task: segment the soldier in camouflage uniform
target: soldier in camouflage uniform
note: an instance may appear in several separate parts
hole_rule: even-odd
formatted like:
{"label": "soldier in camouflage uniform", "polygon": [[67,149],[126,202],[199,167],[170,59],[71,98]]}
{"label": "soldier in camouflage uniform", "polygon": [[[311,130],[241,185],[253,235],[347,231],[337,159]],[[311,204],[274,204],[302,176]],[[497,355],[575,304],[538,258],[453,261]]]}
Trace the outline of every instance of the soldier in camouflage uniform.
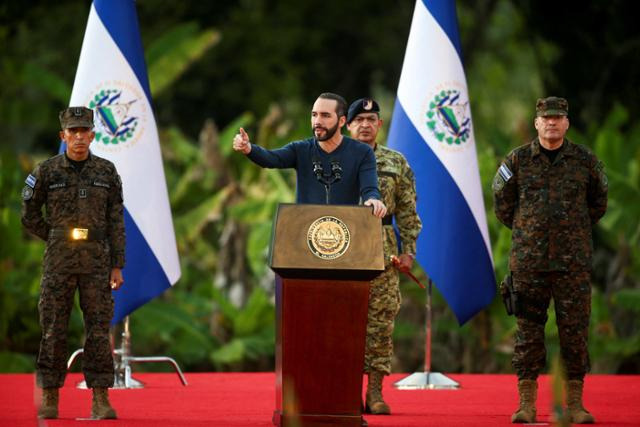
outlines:
{"label": "soldier in camouflage uniform", "polygon": [[589,367],[587,342],[591,303],[590,275],[592,255],[592,228],[605,213],[607,205],[607,180],[603,165],[591,151],[566,139],[565,135],[569,126],[567,101],[563,98],[549,97],[537,101],[535,126],[539,136],[530,143],[513,150],[501,164],[493,181],[494,206],[497,218],[513,231],[510,261],[514,287],[521,302],[517,320],[517,333],[513,362],[519,381],[520,408],[512,415],[512,423],[535,423],[536,410],[537,376],[545,364],[544,331],[550,299],[554,300],[562,356],[567,373],[567,395],[568,413],[572,423],[593,423],[595,418],[582,406],[583,379]]}
{"label": "soldier in camouflage uniform", "polygon": [[114,383],[114,368],[108,328],[113,315],[113,299],[110,290],[119,288],[123,282],[121,270],[124,265],[125,238],[121,181],[113,163],[89,153],[89,145],[94,138],[93,125],[93,111],[84,107],[70,107],[60,113],[61,132],[59,137],[66,142],[66,152],[44,161],[28,176],[22,194],[23,201],[22,222],[27,230],[46,241],[40,299],[38,304],[42,336],[37,363],[37,383],[43,390],[42,403],[39,409],[39,418],[58,418],[58,389],[63,385],[66,372],[67,346],[67,327],[76,289],[78,289],[84,319],[86,340],[84,345],[83,370],[87,386],[93,389],[92,418],[116,418],[115,412],[109,403],[107,391]]}
{"label": "soldier in camouflage uniform", "polygon": [[[387,208],[387,214],[383,219],[385,271],[371,282],[369,304],[364,369],[369,378],[366,396],[365,411],[375,414],[390,414],[390,408],[382,398],[382,384],[384,376],[390,374],[393,351],[392,335],[394,326],[394,320],[400,308],[401,302],[398,271],[410,271],[416,252],[416,240],[421,230],[422,226],[416,210],[416,195],[414,174],[403,155],[398,152],[376,143],[377,134],[382,125],[379,115],[379,106],[373,99],[365,98],[353,102],[348,110],[347,125],[352,137],[370,145],[374,150],[377,165],[378,183],[383,203]],[[392,221],[394,216],[398,227],[402,246],[402,253],[398,254],[398,244]]]}

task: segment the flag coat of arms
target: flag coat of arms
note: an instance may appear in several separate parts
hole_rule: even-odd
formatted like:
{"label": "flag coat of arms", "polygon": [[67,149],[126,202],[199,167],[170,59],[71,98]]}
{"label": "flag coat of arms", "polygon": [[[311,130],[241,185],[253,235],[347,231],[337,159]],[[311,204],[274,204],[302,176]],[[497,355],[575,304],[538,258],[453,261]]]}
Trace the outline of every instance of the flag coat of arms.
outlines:
{"label": "flag coat of arms", "polygon": [[91,152],[114,163],[122,179],[125,210],[126,248],[126,263],[123,273],[125,282],[121,289],[113,293],[115,302],[114,324],[131,312],[173,285],[181,275],[157,129],[152,108],[150,91],[134,0],[94,0],[90,12],[70,102],[71,106],[86,106],[94,110],[96,136],[90,147]]}
{"label": "flag coat of arms", "polygon": [[388,139],[388,146],[403,152],[415,173],[418,196],[418,212],[423,222],[423,229],[418,241],[417,259],[451,307],[461,325],[494,300],[496,286],[491,250],[477,159],[467,87],[462,62],[454,0],[417,0],[415,8]]}

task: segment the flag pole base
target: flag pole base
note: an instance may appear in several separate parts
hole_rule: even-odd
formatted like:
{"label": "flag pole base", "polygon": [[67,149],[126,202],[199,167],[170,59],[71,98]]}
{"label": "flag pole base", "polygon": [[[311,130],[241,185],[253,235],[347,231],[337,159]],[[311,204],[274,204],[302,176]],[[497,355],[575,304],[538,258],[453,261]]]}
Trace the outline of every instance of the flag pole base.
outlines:
{"label": "flag pole base", "polygon": [[441,373],[437,372],[431,372],[428,371],[424,372],[416,372],[394,383],[394,387],[400,390],[414,390],[427,389],[431,390],[436,389],[457,389],[460,387],[459,383],[453,380]]}
{"label": "flag pole base", "polygon": [[[164,362],[169,363],[173,366],[183,385],[187,386],[188,384],[177,362],[172,358],[164,356],[150,357],[141,357],[129,356],[121,360],[118,368],[115,373],[113,389],[133,389],[144,388],[144,383],[132,377],[131,362],[139,363],[154,362]],[[80,381],[76,387],[80,389],[87,389],[86,381]],[[77,357],[76,353],[82,353],[82,349],[80,349],[75,352],[73,358]],[[69,361],[73,364],[73,359]]]}
{"label": "flag pole base", "polygon": [[[121,347],[113,350],[115,362],[115,373],[113,389],[129,389],[144,388],[144,383],[133,378],[132,375],[131,363],[150,363],[165,362],[171,364],[183,385],[187,386],[188,384],[178,364],[173,358],[165,356],[138,357],[134,356],[130,356],[130,343],[129,316],[124,319]],[[78,349],[72,354],[67,363],[67,371],[70,370],[77,357],[83,353],[83,349]],[[87,387],[85,380],[77,383],[77,388],[86,389]]]}

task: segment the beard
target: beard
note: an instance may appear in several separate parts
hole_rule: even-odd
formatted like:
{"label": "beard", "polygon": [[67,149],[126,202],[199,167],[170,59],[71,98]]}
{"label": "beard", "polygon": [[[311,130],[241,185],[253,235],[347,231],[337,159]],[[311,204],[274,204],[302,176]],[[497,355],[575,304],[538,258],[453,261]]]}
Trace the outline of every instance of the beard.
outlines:
{"label": "beard", "polygon": [[332,138],[335,134],[337,131],[339,126],[337,122],[334,127],[328,129],[320,126],[317,127],[312,129],[312,130],[315,136],[317,130],[324,130],[325,132],[324,136],[316,136],[317,141],[325,141]]}

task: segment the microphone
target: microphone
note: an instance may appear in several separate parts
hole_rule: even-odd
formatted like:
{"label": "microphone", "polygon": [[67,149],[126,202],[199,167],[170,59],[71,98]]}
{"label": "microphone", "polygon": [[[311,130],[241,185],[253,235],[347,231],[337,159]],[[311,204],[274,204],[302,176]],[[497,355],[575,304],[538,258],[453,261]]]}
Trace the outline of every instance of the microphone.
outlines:
{"label": "microphone", "polygon": [[312,160],[313,168],[313,172],[318,180],[322,183],[324,183],[323,180],[323,167],[319,159],[314,157]]}
{"label": "microphone", "polygon": [[336,182],[340,181],[342,173],[342,169],[338,160],[333,158],[330,162],[331,166],[331,171],[334,177],[334,182]]}

